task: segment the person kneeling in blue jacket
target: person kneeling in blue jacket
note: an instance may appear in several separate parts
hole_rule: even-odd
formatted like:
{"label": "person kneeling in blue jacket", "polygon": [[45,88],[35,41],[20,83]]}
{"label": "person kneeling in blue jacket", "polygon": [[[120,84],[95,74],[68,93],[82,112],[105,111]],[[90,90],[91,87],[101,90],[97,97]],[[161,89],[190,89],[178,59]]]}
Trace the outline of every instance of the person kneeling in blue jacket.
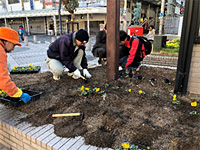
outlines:
{"label": "person kneeling in blue jacket", "polygon": [[84,44],[88,43],[89,37],[89,36],[86,30],[80,29],[79,31],[63,35],[54,41],[49,47],[47,51],[47,55],[48,57],[46,60],[47,67],[52,71],[54,80],[59,80],[62,75],[64,71],[65,66],[68,72],[67,75],[73,77],[71,78],[77,79],[81,77],[81,73],[79,69],[83,68],[83,74],[86,78],[90,78],[91,74],[88,72],[87,67],[88,66],[85,52],[85,48]]}

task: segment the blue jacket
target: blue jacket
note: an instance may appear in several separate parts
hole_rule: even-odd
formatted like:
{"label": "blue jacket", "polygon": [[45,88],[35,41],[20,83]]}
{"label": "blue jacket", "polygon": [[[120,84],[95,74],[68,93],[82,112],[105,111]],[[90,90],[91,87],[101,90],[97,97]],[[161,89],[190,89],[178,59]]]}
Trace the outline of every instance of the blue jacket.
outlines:
{"label": "blue jacket", "polygon": [[61,61],[61,63],[67,67],[71,72],[74,72],[77,68],[74,66],[73,61],[77,55],[80,48],[81,49],[84,51],[83,59],[82,57],[81,67],[84,69],[87,69],[87,65],[88,66],[86,57],[85,52],[85,46],[82,46],[78,48],[79,49],[75,51],[75,46],[73,44],[73,34],[75,33],[71,33],[63,35],[57,39],[50,45],[48,51],[47,49],[47,54],[49,58],[57,59],[57,60]]}

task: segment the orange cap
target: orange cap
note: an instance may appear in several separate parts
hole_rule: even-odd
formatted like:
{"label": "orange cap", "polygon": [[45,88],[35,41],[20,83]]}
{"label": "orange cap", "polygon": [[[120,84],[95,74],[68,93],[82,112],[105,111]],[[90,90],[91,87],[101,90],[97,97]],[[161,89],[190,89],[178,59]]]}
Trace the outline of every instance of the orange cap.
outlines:
{"label": "orange cap", "polygon": [[0,39],[2,39],[10,42],[16,45],[21,46],[21,44],[19,42],[19,38],[18,33],[14,30],[10,28],[6,27],[0,27]]}

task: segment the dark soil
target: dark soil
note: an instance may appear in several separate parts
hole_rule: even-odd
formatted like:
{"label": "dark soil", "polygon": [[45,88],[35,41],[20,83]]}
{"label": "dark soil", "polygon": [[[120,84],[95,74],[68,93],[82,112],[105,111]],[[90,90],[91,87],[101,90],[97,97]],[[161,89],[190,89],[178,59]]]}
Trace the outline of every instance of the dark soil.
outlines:
{"label": "dark soil", "polygon": [[[177,70],[164,69],[158,68],[142,67],[136,76],[140,75],[144,77],[144,80],[137,80],[136,77],[126,78],[124,71],[122,77],[114,81],[108,81],[106,78],[106,67],[98,67],[89,70],[93,77],[86,83],[81,79],[75,80],[65,74],[63,75],[62,79],[58,81],[54,81],[50,72],[34,74],[11,75],[12,79],[16,84],[19,87],[43,92],[39,100],[31,102],[16,109],[28,114],[28,116],[21,121],[27,121],[36,126],[47,124],[54,124],[55,134],[62,137],[68,137],[83,136],[85,139],[85,143],[101,147],[118,148],[122,142],[126,141],[145,149],[148,145],[152,149],[167,150],[200,150],[199,140],[200,142],[200,117],[196,115],[190,115],[189,113],[194,110],[199,111],[199,108],[190,107],[190,103],[179,99],[182,103],[178,104],[172,104],[173,93],[176,71]],[[86,96],[82,95],[76,90],[83,85],[89,88],[100,88],[106,92],[103,94],[90,94]],[[85,114],[83,121],[80,117],[71,117],[53,118],[51,114],[62,113],[70,113],[72,112],[80,112]],[[171,81],[171,85],[164,85],[163,81],[166,76]],[[157,83],[152,84],[148,81],[152,78],[156,78]],[[147,94],[143,95],[138,94],[139,89],[143,91]],[[152,97],[153,92],[159,95],[159,97]],[[109,87],[104,87],[105,83],[109,83]],[[95,80],[99,82],[99,84],[94,84]],[[118,85],[119,89],[112,89]],[[127,89],[131,89],[131,92],[126,92]]]}

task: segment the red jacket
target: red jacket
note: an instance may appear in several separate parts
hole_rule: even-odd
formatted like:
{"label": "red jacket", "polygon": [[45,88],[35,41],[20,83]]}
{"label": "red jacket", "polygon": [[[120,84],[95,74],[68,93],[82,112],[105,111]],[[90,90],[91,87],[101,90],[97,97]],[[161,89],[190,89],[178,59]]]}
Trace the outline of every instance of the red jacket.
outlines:
{"label": "red jacket", "polygon": [[[125,64],[125,68],[129,66],[131,64],[132,64],[135,58],[137,50],[140,48],[139,45],[140,44],[138,39],[137,38],[133,38],[135,39],[133,40],[131,45],[130,41],[131,43],[131,37],[129,41],[128,39],[125,44],[126,47],[130,48],[129,54],[126,65]],[[146,57],[145,56],[145,50],[144,52],[145,48],[143,43],[139,54],[139,56],[142,58]]]}
{"label": "red jacket", "polygon": [[12,82],[10,77],[9,76],[7,65],[7,53],[6,55],[4,44],[3,45],[2,41],[0,41],[0,89],[4,91],[10,96],[12,96],[17,93],[18,89],[15,84],[16,83]]}

